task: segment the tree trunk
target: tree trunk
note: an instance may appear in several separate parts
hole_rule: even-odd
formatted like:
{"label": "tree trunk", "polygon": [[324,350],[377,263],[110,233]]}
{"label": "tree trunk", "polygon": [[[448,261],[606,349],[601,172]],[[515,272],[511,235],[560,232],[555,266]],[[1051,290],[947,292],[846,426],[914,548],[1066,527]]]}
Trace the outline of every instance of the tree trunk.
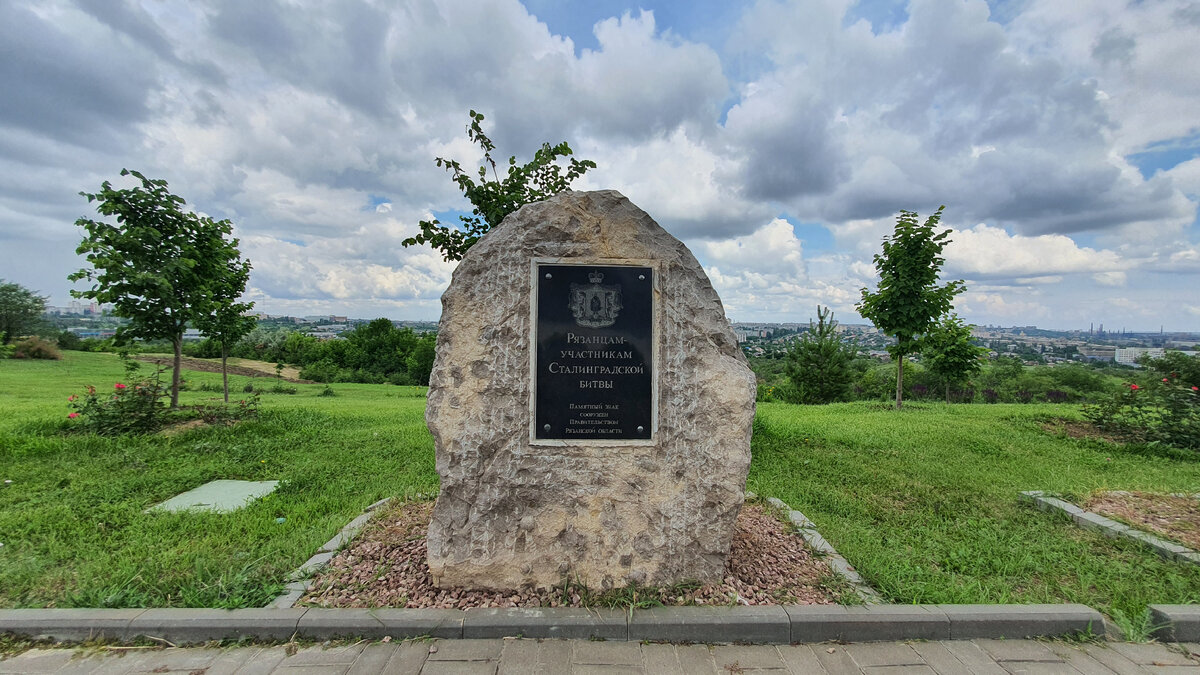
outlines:
{"label": "tree trunk", "polygon": [[224,403],[229,404],[229,396],[227,370],[227,360],[228,350],[226,344],[222,341],[222,377],[223,381]]}
{"label": "tree trunk", "polygon": [[903,373],[904,356],[902,353],[897,359],[898,367],[896,397],[896,409],[900,410],[902,406]]}
{"label": "tree trunk", "polygon": [[182,331],[173,338],[174,353],[170,408],[174,410],[178,408],[179,394],[181,379],[182,352]]}
{"label": "tree trunk", "polygon": [[948,381],[945,385],[945,389],[946,403],[949,404],[950,402],[949,384]]}

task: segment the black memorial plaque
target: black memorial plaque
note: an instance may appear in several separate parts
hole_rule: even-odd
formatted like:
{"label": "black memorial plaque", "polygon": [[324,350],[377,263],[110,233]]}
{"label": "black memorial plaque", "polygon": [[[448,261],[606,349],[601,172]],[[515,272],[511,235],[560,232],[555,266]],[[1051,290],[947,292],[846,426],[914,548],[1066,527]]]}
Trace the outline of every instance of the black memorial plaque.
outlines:
{"label": "black memorial plaque", "polygon": [[536,266],[537,308],[536,326],[534,439],[561,440],[635,440],[651,438],[653,409],[653,267],[545,264]]}

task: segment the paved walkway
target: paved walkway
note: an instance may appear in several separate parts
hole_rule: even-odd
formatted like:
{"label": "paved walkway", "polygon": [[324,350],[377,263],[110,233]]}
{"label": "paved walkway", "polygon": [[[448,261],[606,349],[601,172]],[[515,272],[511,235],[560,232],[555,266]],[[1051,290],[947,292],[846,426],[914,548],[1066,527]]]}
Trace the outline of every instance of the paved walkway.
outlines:
{"label": "paved walkway", "polygon": [[837,674],[934,673],[943,675],[1027,673],[1074,674],[1176,672],[1200,674],[1200,643],[1173,645],[1113,643],[1085,644],[1023,640],[992,640],[803,645],[795,646],[709,646],[558,640],[497,639],[493,640],[436,640],[306,647],[285,646],[220,648],[33,649],[0,662],[0,673],[42,674],[47,673],[173,673],[192,675],[266,674],[287,675],[332,675],[377,673],[418,674],[533,673],[685,675],[747,673]]}

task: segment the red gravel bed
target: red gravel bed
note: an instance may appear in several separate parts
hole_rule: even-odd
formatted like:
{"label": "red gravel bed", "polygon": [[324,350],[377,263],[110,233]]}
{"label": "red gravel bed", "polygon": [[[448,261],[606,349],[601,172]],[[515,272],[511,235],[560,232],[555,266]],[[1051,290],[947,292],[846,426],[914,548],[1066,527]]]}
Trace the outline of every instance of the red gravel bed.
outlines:
{"label": "red gravel bed", "polygon": [[1175,541],[1194,550],[1200,550],[1200,500],[1194,497],[1174,496],[1139,492],[1121,493],[1105,492],[1094,495],[1084,504],[1087,509],[1124,522],[1132,526],[1151,531],[1161,536]]}
{"label": "red gravel bed", "polygon": [[384,509],[349,547],[340,552],[314,580],[313,588],[299,601],[303,605],[327,607],[481,608],[486,607],[581,607],[645,605],[705,605],[834,604],[844,589],[825,562],[815,557],[801,537],[790,532],[778,519],[758,505],[748,503],[739,515],[725,578],[721,584],[660,589],[622,589],[599,595],[574,586],[544,590],[528,589],[506,593],[458,588],[439,589],[433,586],[426,564],[426,534],[433,502],[411,502]]}

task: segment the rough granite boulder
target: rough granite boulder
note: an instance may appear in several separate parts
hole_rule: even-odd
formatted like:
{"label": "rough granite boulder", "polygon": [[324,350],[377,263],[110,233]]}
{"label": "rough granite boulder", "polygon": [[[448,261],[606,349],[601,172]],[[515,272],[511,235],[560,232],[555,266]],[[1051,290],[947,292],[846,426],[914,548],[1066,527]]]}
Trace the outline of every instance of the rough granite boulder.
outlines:
{"label": "rough granite boulder", "polygon": [[[748,472],[756,385],[714,288],[690,251],[620,193],[610,191],[566,192],[518,210],[474,245],[458,266],[445,293],[425,418],[436,442],[436,467],[442,482],[428,535],[428,563],[435,585],[498,589],[553,586],[567,579],[595,588],[715,581],[722,577]],[[590,443],[550,446],[531,442],[531,260],[571,258],[571,262],[602,264],[623,260],[652,260],[657,265],[657,428],[652,445]]]}

